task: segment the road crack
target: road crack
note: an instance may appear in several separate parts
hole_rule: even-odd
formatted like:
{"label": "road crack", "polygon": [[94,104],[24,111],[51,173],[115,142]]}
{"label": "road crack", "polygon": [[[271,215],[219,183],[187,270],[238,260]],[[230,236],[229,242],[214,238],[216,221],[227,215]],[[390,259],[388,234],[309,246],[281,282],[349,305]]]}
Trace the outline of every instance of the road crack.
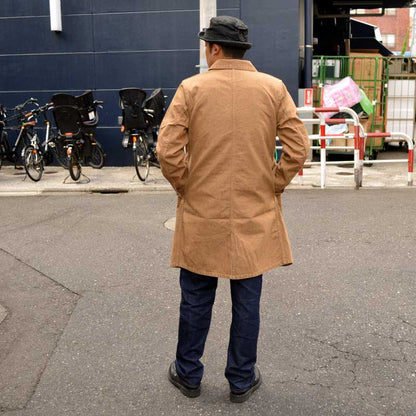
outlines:
{"label": "road crack", "polygon": [[11,257],[18,262],[29,268],[47,279],[51,281],[55,284],[68,291],[78,296],[82,296],[81,294],[65,286],[61,283],[56,280],[52,277],[47,275],[38,269],[19,258],[13,254],[4,249],[0,247],[0,252],[2,252],[7,255]]}

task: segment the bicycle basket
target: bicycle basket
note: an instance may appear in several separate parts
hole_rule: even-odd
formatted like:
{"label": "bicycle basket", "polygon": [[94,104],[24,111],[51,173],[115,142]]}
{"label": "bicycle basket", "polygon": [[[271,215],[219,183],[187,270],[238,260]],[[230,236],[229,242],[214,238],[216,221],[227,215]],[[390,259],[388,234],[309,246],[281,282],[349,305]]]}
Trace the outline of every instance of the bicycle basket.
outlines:
{"label": "bicycle basket", "polygon": [[58,94],[54,94],[51,98],[51,100],[54,106],[73,106],[77,107],[78,106],[77,101],[75,97],[69,94],[61,93],[56,93]]}
{"label": "bicycle basket", "polygon": [[120,101],[119,103],[122,110],[123,122],[124,127],[128,130],[135,129],[143,129],[147,127],[146,121],[144,115],[142,108],[143,103],[146,97],[146,93],[142,90],[137,88],[126,88],[119,91]]}
{"label": "bicycle basket", "polygon": [[144,108],[152,110],[153,112],[149,114],[145,114],[148,121],[150,126],[154,127],[160,125],[164,116],[165,112],[165,99],[164,94],[161,88],[159,88],[154,90],[150,96],[145,100],[144,104]]}
{"label": "bicycle basket", "polygon": [[74,106],[65,105],[62,105],[54,107],[53,112],[54,117],[57,128],[61,137],[67,137],[76,138],[80,136],[82,132],[81,129],[82,123],[80,115],[78,108]]}
{"label": "bicycle basket", "polygon": [[79,108],[81,119],[84,124],[91,125],[96,125],[98,122],[98,117],[95,109],[93,93],[91,90],[87,90],[82,94],[76,97],[75,97],[77,105]]}

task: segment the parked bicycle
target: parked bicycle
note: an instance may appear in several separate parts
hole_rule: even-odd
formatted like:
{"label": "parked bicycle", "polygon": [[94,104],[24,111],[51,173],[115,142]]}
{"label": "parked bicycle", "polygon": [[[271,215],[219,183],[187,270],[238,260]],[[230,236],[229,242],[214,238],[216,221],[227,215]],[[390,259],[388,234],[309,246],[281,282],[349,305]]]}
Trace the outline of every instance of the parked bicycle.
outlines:
{"label": "parked bicycle", "polygon": [[[105,154],[100,143],[96,140],[96,129],[99,120],[97,108],[98,107],[102,108],[103,101],[94,100],[92,91],[89,90],[78,96],[75,96],[68,94],[61,93],[53,95],[51,99],[53,103],[54,107],[63,106],[72,106],[78,110],[81,123],[81,131],[80,133],[84,142],[82,148],[82,152],[79,153],[80,160],[84,165],[88,165],[96,169],[102,168],[105,162]],[[58,148],[60,143],[55,143]]]}
{"label": "parked bicycle", "polygon": [[[1,148],[2,156],[0,159],[6,158],[13,163],[17,164],[20,155],[27,175],[34,181],[40,181],[44,170],[44,166],[51,163],[53,159],[52,153],[47,148],[42,148],[39,136],[35,128],[37,125],[37,117],[42,113],[46,122],[46,132],[45,143],[49,141],[50,125],[45,113],[50,109],[50,103],[42,107],[39,107],[36,99],[31,98],[24,103],[17,106],[13,109],[8,109],[14,111],[14,115],[4,118],[10,123],[16,121],[19,126],[19,134],[12,149],[8,142],[6,131],[2,131],[1,138]],[[36,108],[27,113],[22,110],[29,103],[36,104]],[[2,130],[6,123],[3,121],[1,127]],[[3,111],[3,117],[5,117],[5,111]]]}
{"label": "parked bicycle", "polygon": [[[23,148],[22,153],[24,167],[27,174],[33,181],[38,181],[41,179],[45,165],[52,163],[54,157],[49,145],[51,141],[51,125],[46,115],[52,105],[49,103],[43,106],[34,109],[24,115],[25,120],[22,123],[22,129],[25,129],[28,140],[30,143]],[[35,129],[37,122],[37,118],[41,114],[43,117],[46,125],[45,134],[45,139],[43,143]]]}
{"label": "parked bicycle", "polygon": [[5,109],[0,103],[0,170],[4,159],[8,153],[9,143],[8,144],[7,134],[4,130],[5,125],[6,113]]}
{"label": "parked bicycle", "polygon": [[[2,107],[0,118],[1,122],[0,149],[0,158],[1,164],[5,159],[14,164],[17,169],[19,158],[23,155],[22,151],[25,146],[30,144],[30,140],[28,136],[27,132],[32,133],[33,127],[33,123],[27,124],[25,125],[26,120],[25,118],[24,107],[31,103],[37,105],[37,99],[33,98],[30,98],[23,103],[18,105],[13,108],[8,108]],[[6,125],[12,130],[19,130],[19,133],[12,147],[9,143],[7,133],[4,129]],[[14,113],[11,115],[7,114]]]}
{"label": "parked bicycle", "polygon": [[148,176],[151,163],[159,167],[156,152],[156,147],[159,127],[165,113],[165,97],[162,90],[159,88],[153,91],[151,95],[146,99],[146,92],[141,89],[135,88],[125,88],[119,91],[119,95],[120,99],[119,103],[122,110],[122,128],[123,136],[122,145],[125,149],[131,147],[133,151],[135,170],[140,180],[145,181]]}

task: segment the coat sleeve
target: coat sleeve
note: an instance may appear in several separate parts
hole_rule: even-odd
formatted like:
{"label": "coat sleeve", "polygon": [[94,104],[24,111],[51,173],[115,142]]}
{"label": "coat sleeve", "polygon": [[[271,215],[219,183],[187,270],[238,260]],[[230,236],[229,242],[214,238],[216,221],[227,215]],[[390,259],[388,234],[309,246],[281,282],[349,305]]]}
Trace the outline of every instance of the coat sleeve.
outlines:
{"label": "coat sleeve", "polygon": [[188,176],[187,163],[185,148],[188,143],[188,137],[189,117],[183,85],[181,84],[176,93],[162,122],[159,133],[157,145],[157,153],[163,175],[171,184],[178,195],[182,197],[183,190]]}
{"label": "coat sleeve", "polygon": [[281,85],[277,114],[277,134],[284,150],[278,163],[274,165],[275,189],[275,193],[281,193],[302,167],[308,155],[310,144],[308,134],[305,126],[297,115],[296,107],[283,82]]}

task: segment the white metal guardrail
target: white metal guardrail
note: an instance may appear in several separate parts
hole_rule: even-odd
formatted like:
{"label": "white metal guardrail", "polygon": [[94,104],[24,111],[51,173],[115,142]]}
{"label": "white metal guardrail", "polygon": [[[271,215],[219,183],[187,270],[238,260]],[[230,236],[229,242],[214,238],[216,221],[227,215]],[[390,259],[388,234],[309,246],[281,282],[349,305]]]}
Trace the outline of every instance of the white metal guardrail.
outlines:
{"label": "white metal guardrail", "polygon": [[[414,155],[414,144],[412,139],[404,133],[396,132],[388,132],[366,133],[359,122],[358,116],[352,109],[345,107],[332,107],[328,108],[322,107],[317,108],[313,107],[301,107],[297,109],[299,114],[315,114],[319,118],[301,119],[306,124],[320,124],[320,133],[309,135],[310,141],[319,140],[320,145],[310,147],[320,151],[320,162],[309,162],[304,165],[307,166],[320,165],[321,171],[320,184],[323,189],[326,185],[327,165],[336,164],[350,164],[352,161],[346,161],[328,162],[326,159],[326,140],[343,138],[350,139],[354,139],[354,146],[331,146],[331,149],[354,150],[354,176],[355,188],[359,189],[362,185],[364,161],[364,151],[367,138],[383,137],[387,141],[405,141],[408,146],[408,159],[396,159],[372,160],[370,164],[377,163],[400,163],[407,162],[408,170],[408,186],[413,185]],[[354,133],[347,133],[335,135],[326,135],[326,125],[340,123],[353,124],[354,128]],[[351,115],[352,119],[326,119],[324,114],[329,112],[336,113],[342,112]],[[299,172],[298,176],[301,184],[303,183],[303,167]],[[283,149],[283,146],[276,146],[276,149]]]}
{"label": "white metal guardrail", "polygon": [[414,145],[413,141],[407,134],[399,132],[387,132],[383,133],[364,133],[364,141],[368,138],[381,137],[385,137],[385,142],[404,141],[408,144],[408,158],[406,159],[375,160],[371,160],[371,164],[376,163],[407,163],[408,169],[408,187],[413,185],[414,158]]}

